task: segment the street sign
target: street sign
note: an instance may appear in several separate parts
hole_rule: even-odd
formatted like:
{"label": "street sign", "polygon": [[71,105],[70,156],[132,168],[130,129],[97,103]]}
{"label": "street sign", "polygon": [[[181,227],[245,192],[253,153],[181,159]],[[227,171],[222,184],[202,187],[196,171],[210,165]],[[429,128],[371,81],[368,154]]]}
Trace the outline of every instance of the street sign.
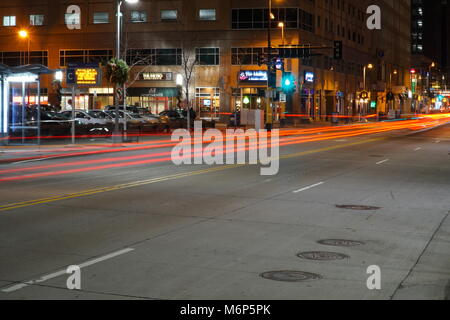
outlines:
{"label": "street sign", "polygon": [[311,48],[279,48],[279,58],[307,58],[311,57]]}

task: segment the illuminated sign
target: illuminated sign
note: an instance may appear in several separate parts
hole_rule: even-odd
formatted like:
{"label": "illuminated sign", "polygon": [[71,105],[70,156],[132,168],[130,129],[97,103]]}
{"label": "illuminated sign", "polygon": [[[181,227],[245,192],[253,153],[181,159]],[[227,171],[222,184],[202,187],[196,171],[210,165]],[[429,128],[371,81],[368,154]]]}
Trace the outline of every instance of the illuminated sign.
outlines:
{"label": "illuminated sign", "polygon": [[314,78],[315,76],[313,72],[305,72],[305,82],[312,83],[314,82]]}
{"label": "illuminated sign", "polygon": [[69,65],[66,71],[66,84],[73,86],[94,86],[101,87],[102,83],[102,75],[101,70],[98,66],[98,64],[87,64],[81,65]]}
{"label": "illuminated sign", "polygon": [[76,79],[75,81],[77,85],[97,85],[98,81],[98,77],[99,73],[98,69],[94,68],[88,68],[84,69],[78,69],[75,71]]}
{"label": "illuminated sign", "polygon": [[240,71],[239,76],[239,81],[243,83],[248,82],[267,82],[268,80],[268,72],[263,70],[248,70],[244,71]]}
{"label": "illuminated sign", "polygon": [[173,79],[172,73],[168,72],[164,73],[148,72],[144,73],[141,73],[141,80],[150,81],[172,81]]}

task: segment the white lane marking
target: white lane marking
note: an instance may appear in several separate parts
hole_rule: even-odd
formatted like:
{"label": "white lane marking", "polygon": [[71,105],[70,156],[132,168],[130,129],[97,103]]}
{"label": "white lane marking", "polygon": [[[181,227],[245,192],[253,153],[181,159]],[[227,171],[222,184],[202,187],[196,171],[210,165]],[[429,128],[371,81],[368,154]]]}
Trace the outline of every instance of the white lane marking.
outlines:
{"label": "white lane marking", "polygon": [[306,187],[303,188],[295,191],[292,192],[294,193],[298,193],[314,188],[319,186],[325,183],[323,182],[322,182]]}
{"label": "white lane marking", "polygon": [[380,161],[375,164],[380,165],[389,161],[389,159],[385,159],[385,160]]}
{"label": "white lane marking", "polygon": [[434,143],[440,143],[441,141],[442,140],[438,140]]}
{"label": "white lane marking", "polygon": [[49,160],[57,157],[52,157],[50,158],[42,158],[27,160],[16,162],[11,163],[14,164],[22,164],[36,162],[40,161]]}
{"label": "white lane marking", "polygon": [[418,147],[414,149],[414,151],[418,151],[422,149],[421,147]]}
{"label": "white lane marking", "polygon": [[[31,280],[26,282],[17,284],[8,288],[2,289],[2,292],[6,293],[10,293],[24,288],[31,285],[42,283],[51,279],[53,279],[67,274],[65,269],[46,275],[45,275],[40,278],[35,280]],[[128,248],[94,259],[78,265],[80,269],[108,260],[135,250],[136,249]]]}

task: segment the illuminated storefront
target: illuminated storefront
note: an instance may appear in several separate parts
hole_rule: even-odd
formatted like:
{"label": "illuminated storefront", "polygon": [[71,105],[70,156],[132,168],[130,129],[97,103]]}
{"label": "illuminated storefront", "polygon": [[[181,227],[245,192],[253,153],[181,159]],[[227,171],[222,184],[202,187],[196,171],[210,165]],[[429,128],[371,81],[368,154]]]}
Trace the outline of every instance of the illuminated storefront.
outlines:
{"label": "illuminated storefront", "polygon": [[232,90],[232,99],[233,111],[238,111],[243,108],[248,109],[264,109],[266,105],[265,93],[267,88],[268,76],[268,72],[265,70],[240,70],[237,75],[239,87]]}
{"label": "illuminated storefront", "polygon": [[219,88],[210,87],[208,88],[196,88],[196,111],[201,113],[198,115],[203,118],[203,117],[210,118],[210,117],[215,118],[219,118],[220,108],[220,93]]}
{"label": "illuminated storefront", "polygon": [[176,87],[153,87],[149,88],[145,87],[133,87],[127,89],[127,105],[137,105],[146,108],[154,114],[158,114],[163,111],[176,108],[178,100],[179,94],[179,89]]}

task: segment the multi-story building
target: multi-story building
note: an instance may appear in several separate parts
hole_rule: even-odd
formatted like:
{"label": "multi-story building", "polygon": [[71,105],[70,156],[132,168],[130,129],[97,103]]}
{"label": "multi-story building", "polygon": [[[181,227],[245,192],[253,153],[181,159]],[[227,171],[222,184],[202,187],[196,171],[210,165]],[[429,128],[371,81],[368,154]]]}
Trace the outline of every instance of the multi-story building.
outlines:
{"label": "multi-story building", "polygon": [[[250,108],[265,107],[267,80],[266,65],[259,65],[260,54],[268,53],[268,0],[181,0],[175,1],[141,0],[135,4],[124,2],[122,6],[123,17],[121,54],[132,67],[131,76],[126,88],[128,103],[141,105],[157,112],[179,105],[180,92],[176,78],[190,79],[187,94],[197,109],[205,113],[227,113],[243,107]],[[305,59],[285,59],[285,69],[292,72],[297,80],[297,91],[287,98],[286,112],[294,114],[308,114],[323,118],[334,112],[345,114],[385,111],[390,107],[409,111],[408,97],[404,95],[410,86],[410,0],[387,1],[313,0],[272,0],[271,42],[275,49],[282,45],[324,47],[313,51],[313,56]],[[115,56],[116,22],[116,0],[3,0],[0,4],[0,64],[13,65],[39,63],[54,69],[63,69],[72,63],[97,63]],[[105,80],[100,88],[78,88],[77,108],[99,108],[112,103],[113,89]],[[382,8],[382,30],[369,30],[366,25],[367,8],[375,2]],[[335,40],[343,42],[343,60],[334,60],[332,48]],[[43,78],[43,92],[51,102],[55,100],[50,80]],[[390,106],[386,102],[386,92],[394,86],[396,90],[398,102]],[[359,100],[359,93],[364,90],[371,92],[371,109]],[[22,29],[29,31],[26,39],[19,38],[18,33]],[[78,5],[80,11],[72,11],[67,8]],[[371,63],[375,68],[364,68]],[[63,98],[63,107],[69,97]],[[362,77],[365,69],[366,81]],[[80,28],[72,27],[75,22]],[[191,65],[193,72],[189,78]]]}

